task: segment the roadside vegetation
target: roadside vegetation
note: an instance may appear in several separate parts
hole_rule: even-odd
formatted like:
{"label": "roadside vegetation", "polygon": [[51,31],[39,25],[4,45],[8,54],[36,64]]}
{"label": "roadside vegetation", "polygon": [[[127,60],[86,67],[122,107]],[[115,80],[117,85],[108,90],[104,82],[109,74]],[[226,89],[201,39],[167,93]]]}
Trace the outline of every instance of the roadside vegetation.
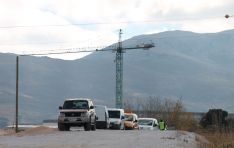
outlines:
{"label": "roadside vegetation", "polygon": [[221,109],[210,109],[203,117],[200,122],[200,126],[201,126],[198,132],[201,135],[205,136],[210,143],[205,147],[210,148],[234,148],[234,121],[232,118],[228,118],[228,112]]}
{"label": "roadside vegetation", "polygon": [[[172,129],[193,132],[197,133],[200,135],[205,137],[209,142],[201,142],[198,148],[234,148],[234,119],[228,118],[228,112],[221,109],[211,109],[203,116],[201,120],[195,117],[193,113],[186,112],[186,110],[181,99],[175,100],[168,98],[164,98],[162,99],[158,97],[150,97],[145,99],[133,99],[125,101],[125,110],[131,110],[136,113],[137,113],[139,117],[150,117],[155,118],[158,120],[162,119],[167,122],[168,129]],[[196,140],[200,141],[200,137]]]}
{"label": "roadside vegetation", "polygon": [[188,113],[185,108],[183,104],[181,99],[175,100],[168,98],[161,99],[157,97],[148,97],[150,98],[142,99],[134,99],[136,100],[131,99],[131,103],[129,99],[125,101],[125,110],[131,110],[136,113],[139,117],[143,117],[156,118],[158,121],[162,119],[166,122],[168,128],[171,129],[181,130],[190,131],[195,131],[197,128],[198,123],[196,119],[194,117],[192,113]]}
{"label": "roadside vegetation", "polygon": [[201,129],[203,130],[199,130],[197,133],[205,137],[209,142],[208,144],[202,144],[198,147],[201,148],[234,148],[234,132],[232,131],[228,133],[224,133],[217,131],[212,131],[205,129]]}

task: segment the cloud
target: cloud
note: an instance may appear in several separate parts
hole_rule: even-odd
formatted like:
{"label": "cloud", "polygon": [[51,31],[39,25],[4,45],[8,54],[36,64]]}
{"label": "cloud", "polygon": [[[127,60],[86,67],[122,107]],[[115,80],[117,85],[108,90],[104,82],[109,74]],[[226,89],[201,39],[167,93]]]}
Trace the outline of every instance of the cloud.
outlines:
{"label": "cloud", "polygon": [[[5,52],[26,53],[26,52],[80,47],[84,47],[108,45],[118,41],[118,31],[121,27],[124,31],[123,38],[126,39],[136,35],[172,30],[185,30],[197,32],[216,32],[228,29],[232,29],[234,25],[234,18],[226,19],[223,16],[228,13],[234,14],[234,0],[213,0],[212,2],[208,0],[198,0],[194,1],[182,0],[118,0],[71,0],[67,1],[61,0],[42,0],[38,1],[24,0],[0,0],[0,51]],[[66,59],[76,59],[85,55],[76,54],[74,55],[60,55],[55,57]],[[85,24],[87,23],[98,23],[90,25],[71,25],[74,24]],[[125,23],[127,22],[139,22],[137,23]],[[146,21],[151,19],[151,23]],[[128,33],[130,31],[134,32]]]}
{"label": "cloud", "polygon": [[[234,26],[233,21],[231,25],[227,20],[217,19],[210,19],[212,20],[208,20],[192,21],[188,21],[185,23],[183,23],[183,30],[191,30],[195,32],[203,32],[201,33],[208,32],[217,32],[229,29],[233,29],[233,24]],[[199,26],[201,27],[198,27]],[[208,30],[210,31],[207,31]]]}

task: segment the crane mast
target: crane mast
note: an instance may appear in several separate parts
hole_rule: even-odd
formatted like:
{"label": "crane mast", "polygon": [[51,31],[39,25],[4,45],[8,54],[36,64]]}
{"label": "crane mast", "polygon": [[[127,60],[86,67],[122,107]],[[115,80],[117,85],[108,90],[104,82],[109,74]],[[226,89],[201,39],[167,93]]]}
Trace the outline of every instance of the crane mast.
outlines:
{"label": "crane mast", "polygon": [[125,50],[138,49],[148,49],[154,47],[154,44],[152,43],[138,45],[134,47],[122,47],[121,34],[122,36],[122,31],[120,28],[119,33],[119,39],[117,48],[116,53],[116,85],[116,108],[120,108],[120,109],[124,108],[123,103],[123,54]]}
{"label": "crane mast", "polygon": [[123,108],[123,98],[122,100],[123,94],[122,90],[123,88],[123,53],[121,37],[122,31],[120,28],[119,34],[119,38],[118,45],[116,53],[116,108]]}

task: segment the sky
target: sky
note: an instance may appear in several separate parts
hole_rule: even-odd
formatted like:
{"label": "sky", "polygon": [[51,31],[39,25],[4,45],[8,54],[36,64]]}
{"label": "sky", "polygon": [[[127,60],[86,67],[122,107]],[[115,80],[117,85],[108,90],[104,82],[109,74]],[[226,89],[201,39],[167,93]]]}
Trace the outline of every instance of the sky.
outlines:
{"label": "sky", "polygon": [[[27,54],[32,54],[53,52],[76,51],[80,51],[98,49],[105,47],[114,43],[118,42],[118,35],[120,27],[123,30],[122,39],[125,40],[137,35],[159,33],[165,31],[179,30],[190,31],[200,33],[205,33],[218,32],[234,28],[234,16],[227,19],[223,18],[225,14],[234,15],[234,0],[0,0],[0,52],[6,53]],[[59,58],[67,60],[71,60],[83,57],[90,53],[79,53],[75,54],[49,55],[53,58]]]}

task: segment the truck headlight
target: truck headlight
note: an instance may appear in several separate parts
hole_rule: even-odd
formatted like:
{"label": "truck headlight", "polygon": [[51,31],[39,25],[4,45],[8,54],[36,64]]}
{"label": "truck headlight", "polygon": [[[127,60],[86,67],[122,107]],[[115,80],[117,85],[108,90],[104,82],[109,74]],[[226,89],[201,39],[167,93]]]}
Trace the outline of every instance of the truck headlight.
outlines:
{"label": "truck headlight", "polygon": [[65,117],[65,113],[60,112],[59,117],[63,117],[61,118]]}

